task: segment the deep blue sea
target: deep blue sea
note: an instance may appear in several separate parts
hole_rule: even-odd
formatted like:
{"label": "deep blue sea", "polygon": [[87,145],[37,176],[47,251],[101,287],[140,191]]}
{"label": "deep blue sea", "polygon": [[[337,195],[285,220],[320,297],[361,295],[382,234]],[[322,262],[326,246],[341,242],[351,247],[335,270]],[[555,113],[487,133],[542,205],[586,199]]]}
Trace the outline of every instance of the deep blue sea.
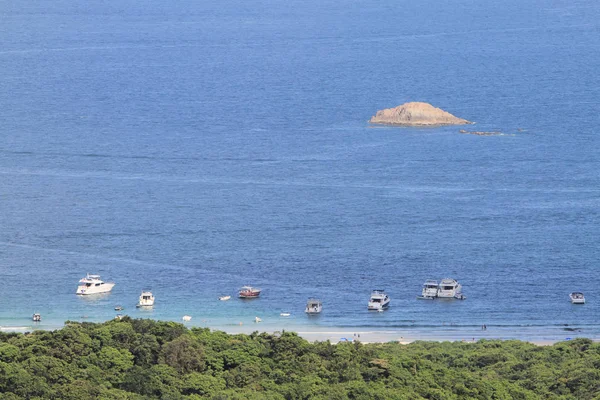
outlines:
{"label": "deep blue sea", "polygon": [[[183,314],[193,315],[192,325],[228,328],[262,317],[264,328],[308,329],[319,328],[438,330],[488,325],[488,331],[532,329],[561,337],[564,324],[581,329],[580,335],[600,337],[600,3],[594,0],[508,1],[375,1],[337,0],[275,1],[30,1],[0,1],[0,323],[1,327],[32,327],[31,313],[42,313],[42,327],[61,326],[64,320],[101,321],[115,317],[114,305],[123,304],[126,315],[180,321]],[[477,124],[466,129],[502,131],[505,135],[484,137],[458,133],[462,126],[421,129],[370,126],[368,120],[376,111],[411,101],[425,101]],[[467,301],[416,301],[424,280],[454,277],[462,283]],[[118,283],[111,295],[89,299],[74,295],[78,280],[89,272]],[[387,289],[393,304],[385,313],[369,313],[366,306],[371,289]],[[153,312],[137,311],[134,306],[143,288],[151,288],[158,299]],[[307,297],[322,298],[325,312],[318,318],[307,318],[303,312]],[[245,283],[263,288],[261,299],[243,302],[234,295]],[[583,290],[588,304],[571,306],[568,293]],[[218,295],[232,294],[230,302],[218,302]],[[293,314],[285,320],[278,315],[283,311]]]}

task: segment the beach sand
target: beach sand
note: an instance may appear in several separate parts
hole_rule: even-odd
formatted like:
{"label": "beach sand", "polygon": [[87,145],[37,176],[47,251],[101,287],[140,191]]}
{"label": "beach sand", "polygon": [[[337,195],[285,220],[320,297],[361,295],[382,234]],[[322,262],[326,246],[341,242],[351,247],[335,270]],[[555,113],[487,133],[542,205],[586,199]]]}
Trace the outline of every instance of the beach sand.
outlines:
{"label": "beach sand", "polygon": [[326,327],[304,326],[297,329],[282,328],[278,329],[271,326],[264,326],[260,324],[245,324],[236,326],[207,327],[213,330],[218,330],[233,334],[243,333],[248,334],[256,331],[270,333],[289,331],[295,332],[301,337],[311,342],[324,341],[328,340],[333,343],[359,341],[363,343],[383,343],[394,342],[405,344],[417,341],[430,341],[441,342],[445,341],[458,342],[476,342],[483,339],[488,340],[519,340],[533,343],[537,345],[551,345],[558,342],[580,338],[589,338],[595,341],[600,341],[600,337],[592,335],[586,335],[584,331],[577,332],[567,331],[560,327],[523,327],[516,331],[514,327],[488,326],[485,330],[480,327],[451,327],[445,326],[427,330],[419,329],[392,329],[333,327]]}
{"label": "beach sand", "polygon": [[[363,343],[384,343],[393,342],[406,344],[417,341],[452,342],[476,342],[483,339],[490,340],[519,340],[541,345],[551,345],[557,342],[579,338],[588,338],[594,341],[600,341],[600,337],[587,333],[583,330],[574,331],[570,328],[558,326],[546,327],[523,327],[516,329],[510,326],[487,326],[487,328],[468,326],[443,326],[424,329],[416,329],[409,327],[405,329],[391,329],[340,327],[310,326],[295,326],[257,323],[219,324],[212,324],[208,321],[193,321],[182,323],[189,328],[199,327],[234,334],[249,334],[253,332],[265,332],[271,334],[284,331],[296,332],[299,336],[311,342],[329,341],[333,343],[359,341]],[[39,324],[6,326],[0,326],[0,332],[26,332],[36,330],[55,330],[63,327],[57,322],[53,324]]]}

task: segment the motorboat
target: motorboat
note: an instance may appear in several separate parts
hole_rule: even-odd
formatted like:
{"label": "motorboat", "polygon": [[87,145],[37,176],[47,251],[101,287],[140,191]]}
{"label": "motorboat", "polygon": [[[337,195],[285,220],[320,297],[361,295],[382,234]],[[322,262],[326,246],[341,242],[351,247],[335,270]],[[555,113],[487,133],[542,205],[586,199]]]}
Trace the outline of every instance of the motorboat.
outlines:
{"label": "motorboat", "polygon": [[465,297],[462,294],[462,285],[454,279],[446,278],[441,280],[438,286],[437,297],[442,298],[455,298],[460,299]]}
{"label": "motorboat", "polygon": [[191,321],[192,317],[188,315],[184,315],[182,318],[183,321],[187,322]]}
{"label": "motorboat", "polygon": [[262,321],[262,319],[258,317],[255,317],[255,321],[254,319],[255,323],[263,322]]}
{"label": "motorboat", "polygon": [[373,290],[368,303],[368,309],[377,311],[386,309],[389,305],[390,301],[390,297],[386,294],[384,290]]}
{"label": "motorboat", "polygon": [[280,313],[280,316],[283,317],[287,317],[291,316],[291,313],[287,312],[284,312]]}
{"label": "motorboat", "polygon": [[242,298],[248,299],[249,298],[258,298],[261,292],[261,289],[256,288],[249,286],[243,286],[239,291],[239,297]]}
{"label": "motorboat", "polygon": [[226,296],[220,296],[219,299],[221,301],[226,301],[230,299],[232,297],[228,295]]}
{"label": "motorboat", "polygon": [[322,303],[320,300],[313,298],[309,298],[311,299],[308,299],[305,311],[306,314],[313,315],[320,314],[322,311]]}
{"label": "motorboat", "polygon": [[110,292],[113,288],[115,284],[114,282],[105,282],[100,279],[100,275],[87,274],[86,277],[82,278],[79,283],[76,294],[81,295],[88,295],[104,293]]}
{"label": "motorboat", "polygon": [[40,322],[41,320],[41,314],[37,313],[34,313],[32,317],[32,320],[35,322]]}
{"label": "motorboat", "polygon": [[125,317],[121,314],[117,314],[114,319],[117,320],[121,320]]}
{"label": "motorboat", "polygon": [[119,305],[118,305],[114,307],[114,310],[117,311],[121,311],[125,308]]}
{"label": "motorboat", "polygon": [[574,293],[570,293],[569,297],[572,304],[585,304],[585,298],[583,293],[579,292],[572,292]]}
{"label": "motorboat", "polygon": [[144,290],[139,297],[138,305],[137,303],[136,307],[140,308],[141,307],[150,307],[154,306],[155,298],[151,291],[147,290]]}
{"label": "motorboat", "polygon": [[439,286],[437,281],[433,280],[427,280],[423,285],[421,295],[417,297],[417,299],[428,300],[433,300],[437,297],[438,293],[438,288]]}

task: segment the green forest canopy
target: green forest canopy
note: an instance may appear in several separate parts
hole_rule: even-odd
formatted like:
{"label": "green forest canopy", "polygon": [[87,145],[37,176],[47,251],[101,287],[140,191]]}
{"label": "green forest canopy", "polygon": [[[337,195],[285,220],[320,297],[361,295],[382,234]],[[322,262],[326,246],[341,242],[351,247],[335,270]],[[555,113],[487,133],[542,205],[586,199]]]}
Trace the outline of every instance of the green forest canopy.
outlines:
{"label": "green forest canopy", "polygon": [[100,324],[68,322],[64,328],[56,331],[36,331],[32,333],[0,333],[0,399],[281,399],[549,399],[600,399],[600,345],[588,339],[579,339],[550,346],[538,346],[521,341],[438,342],[417,342],[407,345],[395,343],[379,344],[308,342],[294,333],[234,335],[202,328],[187,329],[180,323],[125,318]]}

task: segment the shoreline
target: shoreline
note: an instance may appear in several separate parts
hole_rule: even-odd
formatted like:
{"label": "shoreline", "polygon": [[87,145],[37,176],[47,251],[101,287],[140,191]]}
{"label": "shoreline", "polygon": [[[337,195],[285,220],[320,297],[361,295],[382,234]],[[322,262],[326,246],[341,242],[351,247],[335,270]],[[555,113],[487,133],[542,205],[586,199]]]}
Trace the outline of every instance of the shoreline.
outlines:
{"label": "shoreline", "polygon": [[[218,325],[210,326],[206,324],[188,323],[172,320],[189,328],[207,328],[213,331],[220,331],[231,335],[240,334],[250,334],[254,332],[273,334],[281,331],[294,332],[304,339],[310,342],[319,342],[328,341],[334,343],[359,341],[364,344],[393,342],[403,344],[407,344],[418,341],[439,342],[459,342],[472,343],[482,340],[500,340],[504,341],[517,340],[543,346],[580,338],[586,338],[596,342],[600,342],[600,336],[590,332],[565,330],[569,328],[551,327],[523,327],[517,331],[512,327],[501,327],[495,326],[487,329],[455,326],[451,328],[447,326],[434,327],[429,329],[396,329],[372,327],[301,326],[284,326],[252,324],[234,326],[230,325]],[[40,330],[49,331],[59,330],[65,327],[64,321],[63,324],[6,325],[0,325],[0,332],[7,333],[11,332],[24,333]],[[87,322],[94,323],[102,323],[108,321],[71,321],[81,323]]]}

